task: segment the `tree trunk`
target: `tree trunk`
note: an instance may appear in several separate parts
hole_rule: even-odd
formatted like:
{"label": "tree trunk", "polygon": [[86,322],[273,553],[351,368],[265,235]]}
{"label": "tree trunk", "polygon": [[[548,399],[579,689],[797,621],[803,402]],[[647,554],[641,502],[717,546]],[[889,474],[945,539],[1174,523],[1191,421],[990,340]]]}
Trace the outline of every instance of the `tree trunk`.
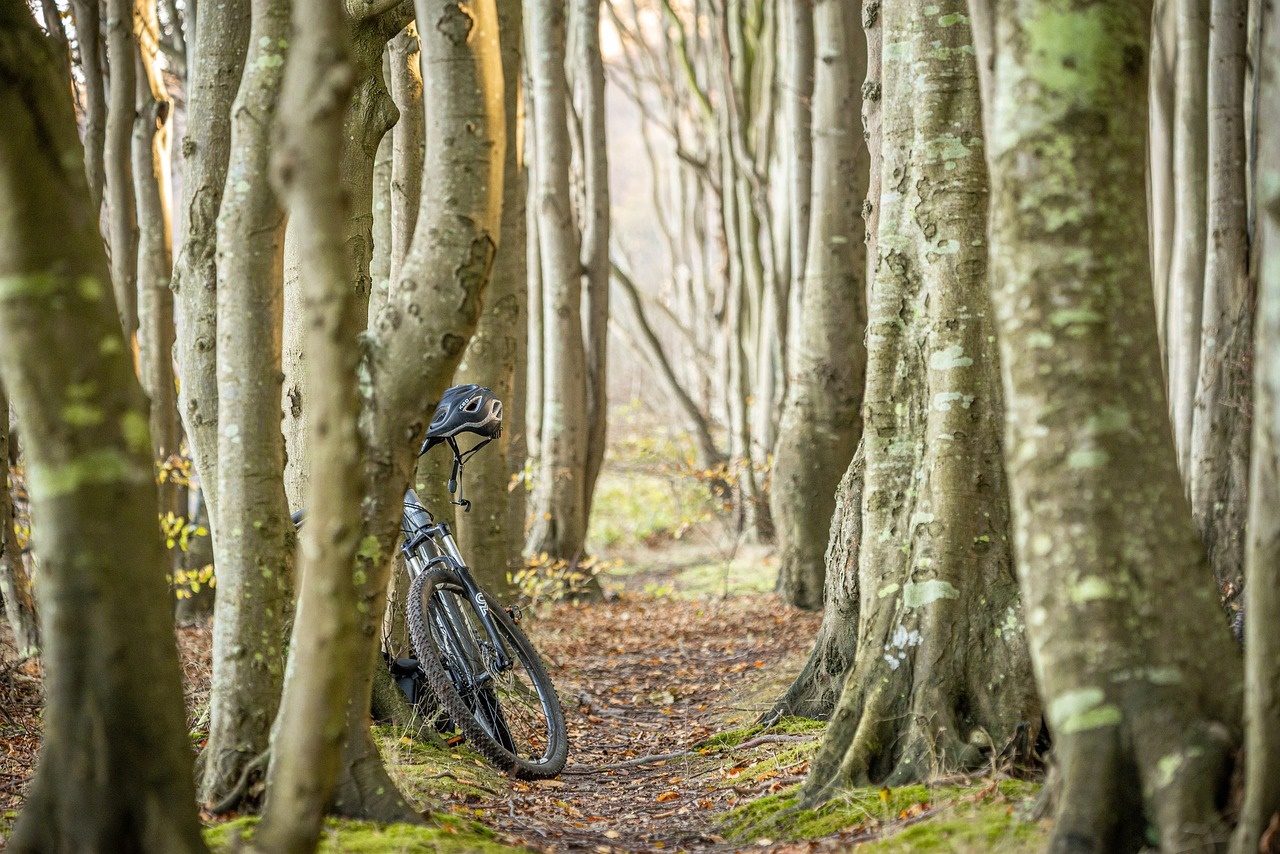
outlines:
{"label": "tree trunk", "polygon": [[85,90],[84,128],[85,168],[93,211],[101,212],[105,181],[104,158],[107,112],[106,94],[103,73],[101,30],[101,0],[72,0],[71,4],[75,24]]}
{"label": "tree trunk", "polygon": [[[812,205],[813,169],[813,102],[815,83],[815,17],[813,0],[789,0],[781,5],[785,10],[781,97],[786,117],[786,135],[792,199],[789,224],[790,284],[787,312],[780,327],[785,331],[788,351],[785,366],[788,373],[788,392],[796,374],[800,308],[803,293]],[[780,440],[784,431],[780,420],[779,434]]]}
{"label": "tree trunk", "polygon": [[527,5],[526,25],[531,45],[528,53],[531,81],[530,99],[537,105],[532,128],[536,140],[533,194],[537,215],[543,296],[540,458],[531,505],[531,525],[526,544],[526,553],[543,554],[573,562],[583,555],[587,522],[586,472],[588,428],[586,361],[582,329],[582,275],[579,236],[573,221],[570,191],[570,143],[567,123],[565,65],[566,26],[564,4],[550,0],[532,0]]}
{"label": "tree trunk", "polygon": [[1199,369],[1206,246],[1207,160],[1207,73],[1210,0],[1177,0],[1177,28],[1178,36],[1174,141],[1174,236],[1168,292],[1166,341],[1170,414],[1180,470],[1185,482],[1190,480],[1192,429],[1195,393]]}
{"label": "tree trunk", "polygon": [[[424,152],[424,112],[420,46],[416,25],[412,23],[388,43],[391,62],[390,93],[400,115],[393,129],[392,187],[391,206],[390,281],[396,282],[414,234],[418,210],[421,200]],[[377,317],[371,309],[370,318]]]}
{"label": "tree trunk", "polygon": [[1238,657],[1216,605],[1216,594],[1180,480],[1165,407],[1151,291],[1144,184],[1150,3],[1104,0],[1065,7],[1052,0],[1024,0],[998,5],[995,122],[991,132],[993,273],[1008,410],[1006,456],[1014,501],[1015,532],[1029,637],[1062,778],[1050,852],[1136,852],[1151,843],[1164,851],[1214,851],[1226,834],[1216,803],[1238,735],[1240,684]]}
{"label": "tree trunk", "polygon": [[860,443],[836,491],[827,549],[823,601],[823,616],[813,649],[804,667],[783,695],[759,721],[770,726],[784,716],[799,716],[814,719],[826,719],[832,714],[840,697],[845,675],[853,664],[857,648],[860,603],[858,561],[862,545],[862,509],[865,475],[865,457]]}
{"label": "tree trunk", "polygon": [[295,9],[292,52],[281,96],[274,165],[275,184],[287,204],[301,251],[310,385],[309,448],[314,457],[299,564],[300,594],[280,712],[273,728],[263,824],[254,842],[260,851],[304,854],[316,850],[321,824],[341,768],[342,746],[358,646],[356,591],[352,570],[360,536],[363,446],[357,424],[359,404],[355,381],[359,355],[357,337],[367,323],[367,308],[350,292],[350,272],[342,248],[346,215],[339,160],[343,145],[344,115],[355,78],[347,43],[348,29],[341,3],[332,0]]}
{"label": "tree trunk", "polygon": [[1150,67],[1149,95],[1151,107],[1147,169],[1149,220],[1151,232],[1153,284],[1158,333],[1164,360],[1168,358],[1167,343],[1168,303],[1170,291],[1171,260],[1175,241],[1175,195],[1178,182],[1174,167],[1176,76],[1178,66],[1176,0],[1155,0],[1153,15],[1153,40]]}
{"label": "tree trunk", "polygon": [[866,43],[858,24],[858,9],[848,0],[821,0],[815,7],[815,28],[818,38],[813,117],[814,143],[812,218],[795,361],[775,454],[770,500],[779,549],[779,585],[785,602],[809,610],[821,610],[825,574],[824,551],[840,475],[847,469],[861,432],[861,407],[866,361],[863,339],[866,322],[866,257],[860,208],[867,191],[869,163],[859,126],[861,103],[859,81],[866,77]]}
{"label": "tree trunk", "polygon": [[10,441],[9,426],[9,401],[2,383],[0,383],[0,466],[4,466],[0,485],[0,596],[4,603],[5,615],[12,631],[16,652],[19,658],[25,658],[39,654],[39,635],[37,617],[30,580],[14,535],[12,493],[9,481]]}
{"label": "tree trunk", "polygon": [[194,808],[178,659],[174,645],[163,549],[156,525],[154,484],[146,400],[137,382],[112,300],[110,274],[85,176],[63,55],[40,33],[25,3],[7,0],[0,5],[0,106],[7,124],[0,141],[0,374],[23,425],[33,515],[39,520],[40,606],[48,625],[44,651],[46,701],[39,764],[7,849],[13,852],[81,851],[205,852]]}
{"label": "tree trunk", "polygon": [[1008,507],[1000,444],[1002,406],[986,272],[987,172],[983,161],[979,85],[964,2],[915,1],[881,6],[883,167],[875,266],[868,315],[868,358],[864,433],[865,475],[859,556],[857,654],[801,798],[810,805],[826,800],[845,784],[899,785],[950,769],[978,767],[1026,726],[1034,734],[1040,720],[1008,535]]}
{"label": "tree trunk", "polygon": [[434,407],[449,382],[478,320],[498,240],[505,141],[502,71],[494,0],[417,0],[416,9],[421,31],[424,85],[433,95],[426,127],[427,152],[417,230],[403,269],[368,336],[364,366],[368,375],[360,426],[367,443],[363,537],[356,562],[361,629],[368,645],[357,656],[343,769],[333,800],[339,814],[399,821],[414,816],[383,768],[370,735],[366,713],[380,638],[391,554],[399,534],[404,491],[411,482],[416,453]]}
{"label": "tree trunk", "polygon": [[236,806],[235,786],[245,769],[267,749],[270,727],[279,702],[289,621],[293,608],[293,530],[283,484],[284,450],[280,433],[283,215],[268,184],[269,130],[277,108],[289,29],[289,3],[278,0],[252,0],[252,25],[244,75],[232,110],[230,162],[217,227],[217,327],[218,459],[237,463],[218,466],[216,561],[219,583],[215,620],[209,738],[202,759],[201,802],[223,811]]}
{"label": "tree trunk", "polygon": [[585,467],[583,490],[585,515],[589,518],[595,486],[605,455],[608,416],[607,367],[610,273],[609,254],[610,232],[610,204],[606,142],[605,79],[600,43],[600,0],[570,0],[570,19],[574,28],[572,66],[574,70],[572,93],[580,136],[582,183],[582,204],[578,217],[581,235],[580,254],[583,279],[582,302],[583,334],[586,376]]}
{"label": "tree trunk", "polygon": [[1277,19],[1272,5],[1263,15],[1261,58],[1261,88],[1257,114],[1259,159],[1257,167],[1257,236],[1261,249],[1255,352],[1253,442],[1249,496],[1248,536],[1245,554],[1245,579],[1249,612],[1244,627],[1245,661],[1244,708],[1245,734],[1245,796],[1231,850],[1235,854],[1251,854],[1263,850],[1259,842],[1280,809],[1280,633],[1274,631],[1280,608],[1280,522],[1275,509],[1280,506],[1280,32],[1276,28]]}
{"label": "tree trunk", "polygon": [[467,492],[473,502],[472,512],[456,515],[459,541],[471,567],[483,587],[503,601],[510,601],[515,590],[509,578],[521,568],[520,544],[523,526],[511,531],[510,476],[513,437],[523,432],[513,413],[516,365],[521,357],[527,302],[525,226],[527,188],[520,143],[521,64],[523,23],[520,4],[504,3],[499,6],[499,32],[503,59],[505,125],[508,129],[505,153],[501,240],[479,324],[458,370],[459,379],[490,388],[504,404],[504,430],[496,443],[469,462],[466,476]]}
{"label": "tree trunk", "polygon": [[206,6],[199,17],[194,40],[199,62],[192,64],[188,87],[187,131],[182,143],[183,185],[179,230],[183,237],[173,269],[173,289],[182,340],[174,352],[180,376],[180,408],[190,451],[212,524],[216,522],[218,501],[217,484],[218,405],[216,363],[217,327],[217,275],[216,254],[217,220],[223,197],[231,145],[231,109],[242,75],[250,28],[250,0],[220,0]]}
{"label": "tree trunk", "polygon": [[170,122],[172,107],[159,68],[159,32],[155,0],[137,0],[135,16],[139,28],[136,91],[136,117],[133,130],[132,165],[138,224],[137,293],[139,377],[151,403],[150,428],[155,457],[166,473],[159,485],[159,508],[161,516],[186,517],[185,492],[170,474],[171,457],[175,462],[181,452],[181,431],[173,366],[175,335],[173,295],[169,287],[173,260],[170,209]]}
{"label": "tree trunk", "polygon": [[136,110],[135,102],[137,41],[134,0],[107,0],[107,43],[111,83],[104,152],[108,225],[108,242],[115,302],[126,341],[132,346],[137,329],[136,280],[137,239],[135,206],[131,165],[132,135]]}
{"label": "tree trunk", "polygon": [[1190,496],[1193,515],[1202,535],[1220,589],[1237,592],[1242,582],[1248,490],[1251,416],[1251,370],[1254,290],[1248,278],[1249,244],[1246,220],[1246,186],[1244,92],[1247,41],[1245,0],[1216,0],[1212,8],[1209,63],[1208,214],[1201,352],[1191,440]]}

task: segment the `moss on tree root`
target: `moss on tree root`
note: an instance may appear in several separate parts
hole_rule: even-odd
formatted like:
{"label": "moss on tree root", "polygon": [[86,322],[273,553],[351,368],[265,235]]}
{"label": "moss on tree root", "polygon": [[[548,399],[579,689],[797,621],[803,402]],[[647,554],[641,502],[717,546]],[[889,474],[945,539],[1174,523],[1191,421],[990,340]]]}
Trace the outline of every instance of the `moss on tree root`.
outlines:
{"label": "moss on tree root", "polygon": [[850,844],[860,843],[857,850],[872,852],[1032,852],[1042,850],[1049,834],[1046,827],[1029,819],[1030,807],[1039,785],[1008,780],[965,787],[912,785],[893,789],[875,787],[850,789],[816,809],[798,809],[798,788],[754,799],[739,806],[720,817],[720,832],[736,843],[807,840],[837,835]]}

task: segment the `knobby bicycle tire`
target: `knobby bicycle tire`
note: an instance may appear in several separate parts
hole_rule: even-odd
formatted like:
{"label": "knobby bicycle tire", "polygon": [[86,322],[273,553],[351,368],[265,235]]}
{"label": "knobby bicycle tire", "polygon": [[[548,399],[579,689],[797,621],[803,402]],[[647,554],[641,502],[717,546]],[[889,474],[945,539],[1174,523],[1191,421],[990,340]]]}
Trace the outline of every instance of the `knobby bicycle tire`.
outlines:
{"label": "knobby bicycle tire", "polygon": [[[551,681],[535,649],[503,609],[489,609],[512,667],[506,672],[496,672],[492,664],[492,646],[457,575],[451,569],[439,568],[420,574],[411,584],[407,607],[411,639],[427,681],[453,723],[480,754],[508,775],[524,779],[544,779],[559,775],[567,759],[567,731],[564,715]],[[467,673],[480,673],[481,684],[476,684]]]}

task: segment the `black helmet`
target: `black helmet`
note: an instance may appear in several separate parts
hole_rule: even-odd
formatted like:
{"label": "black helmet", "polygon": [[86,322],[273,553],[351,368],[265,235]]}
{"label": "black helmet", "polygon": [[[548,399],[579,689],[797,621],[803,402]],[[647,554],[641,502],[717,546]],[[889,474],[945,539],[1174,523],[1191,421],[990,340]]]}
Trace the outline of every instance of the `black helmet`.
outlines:
{"label": "black helmet", "polygon": [[489,439],[495,438],[501,433],[502,419],[502,404],[490,389],[473,384],[452,386],[445,391],[435,411],[427,431],[427,436],[423,446],[423,452],[451,437],[466,433],[473,433]]}

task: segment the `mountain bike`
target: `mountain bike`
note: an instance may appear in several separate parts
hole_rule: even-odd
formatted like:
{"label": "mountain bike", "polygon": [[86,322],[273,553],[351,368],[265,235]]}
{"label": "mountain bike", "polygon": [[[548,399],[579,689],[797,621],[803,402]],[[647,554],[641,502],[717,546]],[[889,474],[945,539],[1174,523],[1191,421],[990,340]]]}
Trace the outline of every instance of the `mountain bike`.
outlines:
{"label": "mountain bike", "polygon": [[[497,606],[475,580],[447,523],[438,522],[411,487],[404,496],[401,549],[411,582],[405,604],[407,623],[417,660],[389,658],[392,674],[412,701],[432,718],[438,731],[458,730],[484,758],[508,775],[524,779],[543,779],[557,776],[565,765],[568,747],[566,722],[555,689],[537,652],[519,626],[520,610]],[[460,496],[464,463],[493,439],[487,438],[465,452],[458,445],[456,435],[443,436],[429,429],[419,456],[437,444],[447,444],[454,456],[448,488],[453,503],[469,513],[471,504]],[[409,693],[425,677],[435,701]]]}

